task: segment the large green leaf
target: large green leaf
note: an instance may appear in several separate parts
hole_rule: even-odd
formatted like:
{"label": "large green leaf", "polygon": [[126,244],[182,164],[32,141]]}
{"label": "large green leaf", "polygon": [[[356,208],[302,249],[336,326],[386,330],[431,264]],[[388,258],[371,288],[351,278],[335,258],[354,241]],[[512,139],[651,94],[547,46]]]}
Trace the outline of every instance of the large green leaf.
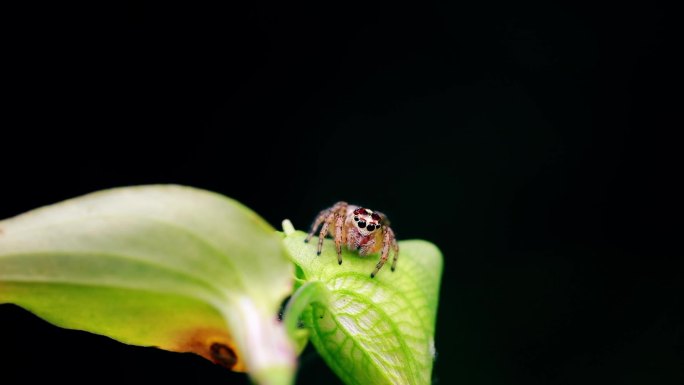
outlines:
{"label": "large green leaf", "polygon": [[260,217],[235,201],[211,192],[186,187],[161,185],[113,189],[91,194],[40,209],[0,222],[0,303],[14,303],[57,325],[106,335],[128,344],[152,346],[173,351],[193,352],[238,371],[247,371],[256,382],[264,384],[287,384],[292,382],[296,359],[294,349],[277,317],[279,306],[292,289],[293,269],[277,233]]}
{"label": "large green leaf", "polygon": [[316,256],[316,245],[304,243],[306,234],[293,229],[289,221],[284,221],[285,244],[299,268],[300,287],[293,296],[286,312],[285,320],[292,331],[299,320],[310,330],[312,342],[328,364],[346,384],[394,384],[430,384],[435,351],[434,335],[438,295],[442,269],[442,255],[432,243],[420,240],[400,241],[400,258],[395,272],[386,265],[374,279],[369,276],[377,262],[378,256],[362,257],[352,251],[343,251],[343,264],[338,266],[336,253],[331,240],[325,242],[320,256]]}

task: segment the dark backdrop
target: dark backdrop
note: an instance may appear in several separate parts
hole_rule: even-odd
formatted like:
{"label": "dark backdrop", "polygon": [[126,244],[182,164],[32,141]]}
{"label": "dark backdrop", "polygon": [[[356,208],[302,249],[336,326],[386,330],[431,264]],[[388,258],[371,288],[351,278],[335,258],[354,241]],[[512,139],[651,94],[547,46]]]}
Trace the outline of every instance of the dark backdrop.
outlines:
{"label": "dark backdrop", "polygon": [[[2,218],[92,191],[117,186],[156,183],[178,183],[213,190],[240,200],[275,226],[288,217],[299,229],[307,226],[319,210],[341,199],[387,212],[400,239],[421,238],[435,242],[444,252],[445,265],[437,327],[434,384],[682,384],[683,324],[678,262],[681,257],[674,207],[681,171],[675,162],[681,146],[668,132],[682,127],[674,112],[673,77],[680,68],[673,60],[680,46],[669,42],[675,26],[667,21],[668,11],[652,3],[608,9],[570,5],[421,2],[411,6],[358,4],[235,4],[219,6],[140,2],[108,9],[30,9],[10,36],[4,62],[11,65],[0,148],[2,173],[0,212]],[[246,383],[246,376],[230,373],[197,357],[122,345],[104,337],[55,328],[13,305],[0,305],[0,382],[9,384],[56,380],[85,383],[104,378],[118,381]],[[297,384],[340,383],[311,349],[306,353]]]}

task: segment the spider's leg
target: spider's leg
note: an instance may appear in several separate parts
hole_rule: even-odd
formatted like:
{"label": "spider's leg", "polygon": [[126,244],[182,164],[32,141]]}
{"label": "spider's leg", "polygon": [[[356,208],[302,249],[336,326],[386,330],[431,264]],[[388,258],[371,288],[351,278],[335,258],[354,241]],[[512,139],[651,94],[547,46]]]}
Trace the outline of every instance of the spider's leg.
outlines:
{"label": "spider's leg", "polygon": [[317,249],[317,255],[320,255],[321,253],[323,243],[326,236],[327,235],[330,224],[335,217],[335,213],[331,212],[327,217],[319,234],[318,244]]}
{"label": "spider's leg", "polygon": [[314,223],[310,232],[304,242],[308,242],[312,237],[320,223],[323,222],[323,225],[319,234],[319,237],[317,251],[317,255],[321,254],[323,242],[328,232],[330,226],[332,222],[336,217],[345,215],[348,204],[343,201],[338,202],[330,208],[321,212]]}
{"label": "spider's leg", "polygon": [[394,252],[393,263],[392,261],[391,271],[395,271],[399,255],[399,247],[393,232],[390,228],[391,236],[391,241]]}
{"label": "spider's leg", "polygon": [[391,243],[390,236],[391,230],[388,228],[383,226],[383,243],[380,261],[377,264],[374,270],[371,274],[371,278],[373,278],[383,266],[386,262],[389,256],[390,245]]}
{"label": "spider's leg", "polygon": [[338,215],[336,219],[335,228],[335,243],[337,254],[338,264],[342,265],[342,258],[341,254],[342,244],[342,236],[343,238],[342,230],[345,218],[346,217]]}
{"label": "spider's leg", "polygon": [[316,219],[313,223],[310,231],[305,240],[307,244],[311,239],[315,233],[326,218],[331,212],[331,209],[326,209],[321,211],[318,215]]}

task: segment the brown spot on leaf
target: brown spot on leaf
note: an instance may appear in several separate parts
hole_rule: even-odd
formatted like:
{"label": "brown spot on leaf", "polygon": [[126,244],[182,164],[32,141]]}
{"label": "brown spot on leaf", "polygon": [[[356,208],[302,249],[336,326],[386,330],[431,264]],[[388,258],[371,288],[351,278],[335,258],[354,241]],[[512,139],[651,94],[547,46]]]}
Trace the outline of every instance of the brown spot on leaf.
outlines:
{"label": "brown spot on leaf", "polygon": [[233,349],[228,346],[218,343],[213,343],[210,348],[213,360],[216,364],[220,365],[229,369],[233,368],[237,362],[237,357]]}
{"label": "brown spot on leaf", "polygon": [[194,329],[181,333],[177,345],[170,350],[185,352],[192,352],[201,356],[219,365],[234,371],[245,373],[246,369],[242,360],[240,360],[239,355],[231,338],[225,330],[206,328],[202,329]]}

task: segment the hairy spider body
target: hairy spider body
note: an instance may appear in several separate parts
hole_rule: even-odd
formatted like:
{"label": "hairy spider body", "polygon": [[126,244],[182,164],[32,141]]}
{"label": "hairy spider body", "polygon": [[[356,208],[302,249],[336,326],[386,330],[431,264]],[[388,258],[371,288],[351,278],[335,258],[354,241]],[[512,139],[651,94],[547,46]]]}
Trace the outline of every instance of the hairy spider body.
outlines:
{"label": "hairy spider body", "polygon": [[305,242],[309,242],[320,226],[317,254],[320,255],[324,239],[328,234],[334,238],[338,259],[338,264],[342,263],[341,249],[343,245],[363,256],[380,252],[380,259],[371,275],[372,279],[387,261],[390,253],[390,247],[394,251],[394,255],[391,270],[395,270],[398,258],[399,248],[394,234],[385,215],[376,211],[343,202],[339,202],[329,208],[321,211],[313,223]]}

